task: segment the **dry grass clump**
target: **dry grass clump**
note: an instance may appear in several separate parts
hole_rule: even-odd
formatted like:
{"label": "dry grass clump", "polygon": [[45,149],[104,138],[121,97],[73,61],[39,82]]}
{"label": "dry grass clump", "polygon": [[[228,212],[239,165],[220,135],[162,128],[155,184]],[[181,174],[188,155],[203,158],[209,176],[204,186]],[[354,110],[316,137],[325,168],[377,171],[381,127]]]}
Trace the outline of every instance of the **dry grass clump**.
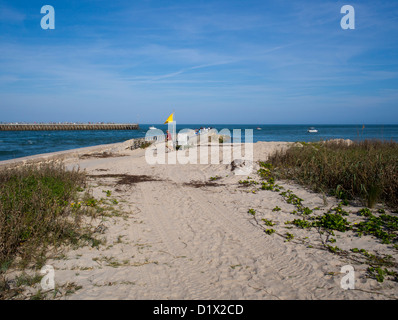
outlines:
{"label": "dry grass clump", "polygon": [[297,144],[284,151],[280,151],[271,156],[268,161],[274,166],[274,172],[278,178],[292,179],[315,190],[329,193],[343,199],[361,198],[368,207],[372,207],[380,201],[394,208],[398,208],[398,143],[393,141],[365,140],[348,143],[344,141],[331,141],[312,143],[303,143]]}
{"label": "dry grass clump", "polygon": [[120,174],[99,174],[97,175],[88,175],[88,177],[93,178],[117,178],[119,179],[116,184],[117,185],[131,185],[142,182],[157,181],[162,181],[162,180],[151,176],[145,175],[140,175]]}

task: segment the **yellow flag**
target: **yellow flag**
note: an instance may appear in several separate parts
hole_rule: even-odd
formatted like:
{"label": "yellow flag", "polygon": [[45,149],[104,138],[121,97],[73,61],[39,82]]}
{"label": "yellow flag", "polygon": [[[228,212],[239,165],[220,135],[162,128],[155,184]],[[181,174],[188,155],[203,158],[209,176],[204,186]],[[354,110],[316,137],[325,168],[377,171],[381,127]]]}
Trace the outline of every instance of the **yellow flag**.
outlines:
{"label": "yellow flag", "polygon": [[172,113],[167,119],[165,122],[165,124],[170,123],[168,122],[173,122],[173,114],[175,113]]}

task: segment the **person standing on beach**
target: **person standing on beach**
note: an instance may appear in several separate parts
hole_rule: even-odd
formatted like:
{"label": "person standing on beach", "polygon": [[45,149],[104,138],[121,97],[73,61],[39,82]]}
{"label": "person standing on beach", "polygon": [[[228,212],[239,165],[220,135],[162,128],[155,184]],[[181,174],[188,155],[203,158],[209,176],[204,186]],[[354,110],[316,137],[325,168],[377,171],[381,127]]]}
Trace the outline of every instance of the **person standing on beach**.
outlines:
{"label": "person standing on beach", "polygon": [[166,132],[167,132],[166,137],[166,144],[167,148],[171,151],[174,151],[172,138],[171,134],[168,129]]}

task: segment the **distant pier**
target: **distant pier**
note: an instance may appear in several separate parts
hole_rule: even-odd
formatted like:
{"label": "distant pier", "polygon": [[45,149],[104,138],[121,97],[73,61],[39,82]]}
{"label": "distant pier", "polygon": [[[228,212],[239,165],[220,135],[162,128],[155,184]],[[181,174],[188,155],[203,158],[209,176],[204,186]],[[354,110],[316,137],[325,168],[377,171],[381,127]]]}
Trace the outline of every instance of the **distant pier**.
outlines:
{"label": "distant pier", "polygon": [[139,130],[139,124],[115,124],[107,123],[85,124],[77,124],[73,123],[59,124],[47,123],[49,124],[0,124],[0,131],[50,131],[73,130]]}

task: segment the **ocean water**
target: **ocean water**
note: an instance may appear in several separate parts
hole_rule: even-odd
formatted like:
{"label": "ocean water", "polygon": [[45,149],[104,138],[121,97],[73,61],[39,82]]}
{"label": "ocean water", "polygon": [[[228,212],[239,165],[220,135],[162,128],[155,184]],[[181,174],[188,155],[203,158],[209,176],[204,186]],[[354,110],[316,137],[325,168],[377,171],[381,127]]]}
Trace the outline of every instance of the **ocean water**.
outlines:
{"label": "ocean water", "polygon": [[[0,131],[0,161],[44,153],[67,150],[84,147],[121,142],[135,138],[144,137],[150,125],[140,125],[140,130],[90,131]],[[253,129],[253,141],[288,141],[292,142],[299,141],[303,141],[307,142],[339,138],[355,140],[371,139],[390,140],[398,141],[398,125],[365,125],[364,129],[361,125],[313,125],[318,131],[318,133],[307,133],[308,125],[233,125],[213,124],[209,125],[205,124],[190,125],[177,124],[177,132],[184,128],[194,129],[202,127],[211,127],[218,130],[227,129],[232,133],[234,129],[241,129],[243,142],[245,129]],[[168,126],[163,124],[154,126],[166,132]]]}

